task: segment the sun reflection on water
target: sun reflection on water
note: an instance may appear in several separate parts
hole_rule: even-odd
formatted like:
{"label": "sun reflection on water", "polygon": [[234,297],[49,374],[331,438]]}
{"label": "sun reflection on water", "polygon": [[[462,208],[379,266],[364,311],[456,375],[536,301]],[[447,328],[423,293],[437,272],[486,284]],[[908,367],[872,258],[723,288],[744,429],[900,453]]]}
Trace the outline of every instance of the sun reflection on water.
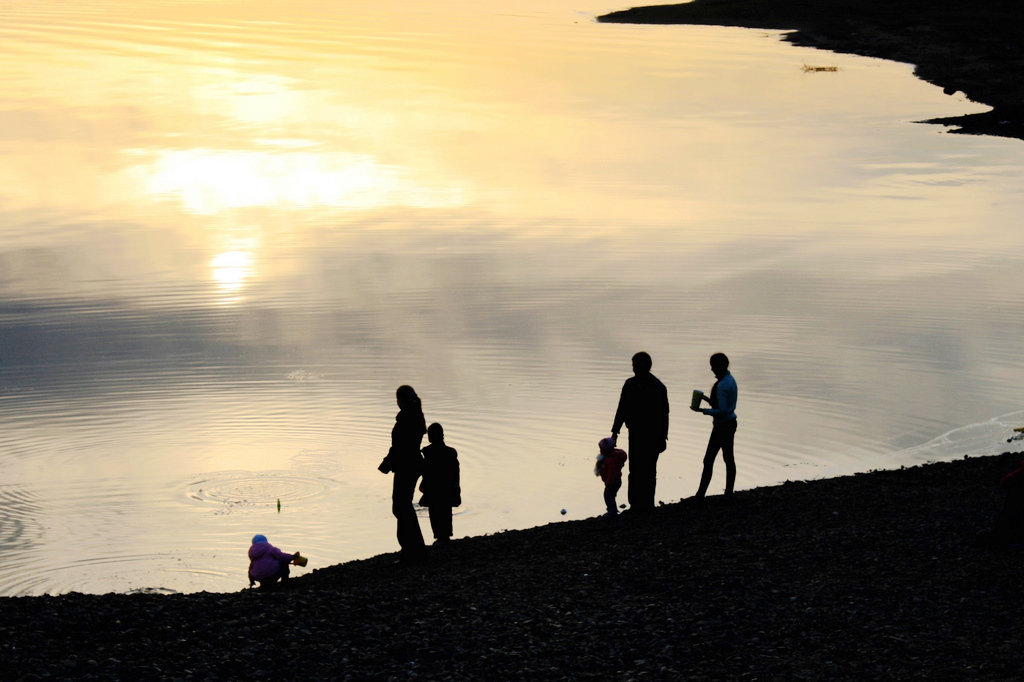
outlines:
{"label": "sun reflection on water", "polygon": [[231,209],[253,207],[366,209],[389,205],[429,208],[457,206],[464,202],[461,190],[454,187],[433,187],[418,180],[412,170],[379,162],[369,155],[340,152],[324,152],[288,151],[280,152],[193,149],[161,151],[153,162],[141,168],[148,194],[160,197],[176,197],[190,213],[209,215]]}
{"label": "sun reflection on water", "polygon": [[219,254],[211,260],[213,271],[213,278],[224,292],[236,292],[242,288],[244,281],[252,275],[250,253],[242,251],[230,251]]}

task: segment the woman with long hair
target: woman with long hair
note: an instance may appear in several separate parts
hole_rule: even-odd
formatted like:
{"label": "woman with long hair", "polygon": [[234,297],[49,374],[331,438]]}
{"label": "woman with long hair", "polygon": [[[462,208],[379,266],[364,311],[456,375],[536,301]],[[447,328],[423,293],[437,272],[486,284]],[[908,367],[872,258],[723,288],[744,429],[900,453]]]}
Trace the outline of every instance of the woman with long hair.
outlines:
{"label": "woman with long hair", "polygon": [[423,471],[423,459],[420,449],[421,441],[427,430],[420,400],[411,386],[404,385],[397,388],[396,395],[399,411],[392,432],[392,443],[388,454],[378,468],[383,474],[394,472],[392,502],[392,511],[397,520],[397,538],[401,548],[401,560],[406,563],[418,562],[425,558],[426,549],[413,501],[417,482]]}

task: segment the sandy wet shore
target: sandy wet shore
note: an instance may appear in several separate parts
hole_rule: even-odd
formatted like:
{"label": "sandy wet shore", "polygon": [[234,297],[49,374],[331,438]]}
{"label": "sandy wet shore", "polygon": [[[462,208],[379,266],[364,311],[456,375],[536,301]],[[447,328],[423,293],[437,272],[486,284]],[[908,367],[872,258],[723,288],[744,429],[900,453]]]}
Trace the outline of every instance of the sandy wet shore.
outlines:
{"label": "sandy wet shore", "polygon": [[699,507],[687,502],[660,507],[649,518],[593,519],[460,540],[419,568],[396,565],[393,554],[315,570],[281,592],[177,595],[73,595],[0,599],[0,648],[4,679],[75,679],[628,680],[824,680],[1016,680],[1024,663],[1020,550],[984,551],[974,548],[975,532],[988,526],[1001,501],[995,483],[1022,460],[1019,453],[738,492],[733,505],[712,497]]}
{"label": "sandy wet shore", "polygon": [[677,24],[707,24],[796,31],[786,38],[795,44],[846,53],[858,54],[914,64],[916,76],[943,88],[948,94],[963,93],[972,100],[995,107],[992,112],[939,120],[935,122],[958,127],[965,133],[996,135],[1024,140],[1024,4],[1010,0],[981,0],[969,3],[940,0],[829,0],[698,0],[685,4],[638,7],[598,17],[601,22]]}

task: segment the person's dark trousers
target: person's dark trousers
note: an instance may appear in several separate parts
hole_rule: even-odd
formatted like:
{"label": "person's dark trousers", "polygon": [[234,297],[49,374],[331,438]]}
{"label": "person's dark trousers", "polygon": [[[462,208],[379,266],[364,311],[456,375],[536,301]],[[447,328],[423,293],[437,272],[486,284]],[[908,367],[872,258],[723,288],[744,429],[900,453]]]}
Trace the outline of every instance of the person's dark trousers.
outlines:
{"label": "person's dark trousers", "polygon": [[419,474],[413,474],[396,471],[394,474],[392,503],[392,511],[397,520],[397,538],[402,550],[402,560],[417,560],[425,555],[425,545],[417,516],[413,504],[413,498]]}
{"label": "person's dark trousers", "polygon": [[726,481],[725,494],[730,497],[733,493],[736,473],[734,458],[734,439],[737,427],[737,420],[733,419],[726,422],[714,423],[703,462],[703,471],[699,489],[696,494],[696,498],[703,498],[711,481],[714,462],[718,453],[721,449],[726,467]]}
{"label": "person's dark trousers", "polygon": [[604,499],[606,504],[607,514],[613,516],[618,514],[618,511],[616,503],[616,497],[617,493],[621,487],[621,478],[618,478],[606,483],[604,491]]}
{"label": "person's dark trousers", "polygon": [[435,540],[443,542],[449,540],[453,533],[452,526],[452,506],[439,506],[432,504],[428,508],[431,527]]}
{"label": "person's dark trousers", "polygon": [[659,453],[655,447],[635,446],[631,440],[628,456],[628,467],[629,467],[627,496],[631,511],[648,511],[653,509],[655,505],[656,469]]}
{"label": "person's dark trousers", "polygon": [[259,589],[264,591],[274,589],[279,585],[278,580],[282,586],[289,580],[290,571],[289,566],[291,560],[280,560],[278,570],[274,575],[259,582]]}

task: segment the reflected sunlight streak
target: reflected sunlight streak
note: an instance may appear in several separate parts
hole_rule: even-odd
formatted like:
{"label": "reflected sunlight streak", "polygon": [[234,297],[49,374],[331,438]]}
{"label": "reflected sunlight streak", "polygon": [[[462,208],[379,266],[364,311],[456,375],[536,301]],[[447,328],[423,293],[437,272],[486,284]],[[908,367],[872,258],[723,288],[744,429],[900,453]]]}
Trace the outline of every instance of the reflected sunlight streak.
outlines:
{"label": "reflected sunlight streak", "polygon": [[250,254],[242,251],[230,251],[218,255],[212,259],[213,278],[225,292],[236,291],[242,287],[244,280],[252,275]]}
{"label": "reflected sunlight streak", "polygon": [[302,209],[316,206],[343,209],[366,209],[394,205],[430,208],[458,206],[466,203],[460,188],[432,187],[418,180],[410,170],[380,163],[368,155],[337,152],[333,153],[240,151],[193,149],[160,152],[155,162],[135,167],[133,174],[140,176],[148,193],[158,197],[177,197],[189,212],[208,215],[231,209],[257,206]]}

